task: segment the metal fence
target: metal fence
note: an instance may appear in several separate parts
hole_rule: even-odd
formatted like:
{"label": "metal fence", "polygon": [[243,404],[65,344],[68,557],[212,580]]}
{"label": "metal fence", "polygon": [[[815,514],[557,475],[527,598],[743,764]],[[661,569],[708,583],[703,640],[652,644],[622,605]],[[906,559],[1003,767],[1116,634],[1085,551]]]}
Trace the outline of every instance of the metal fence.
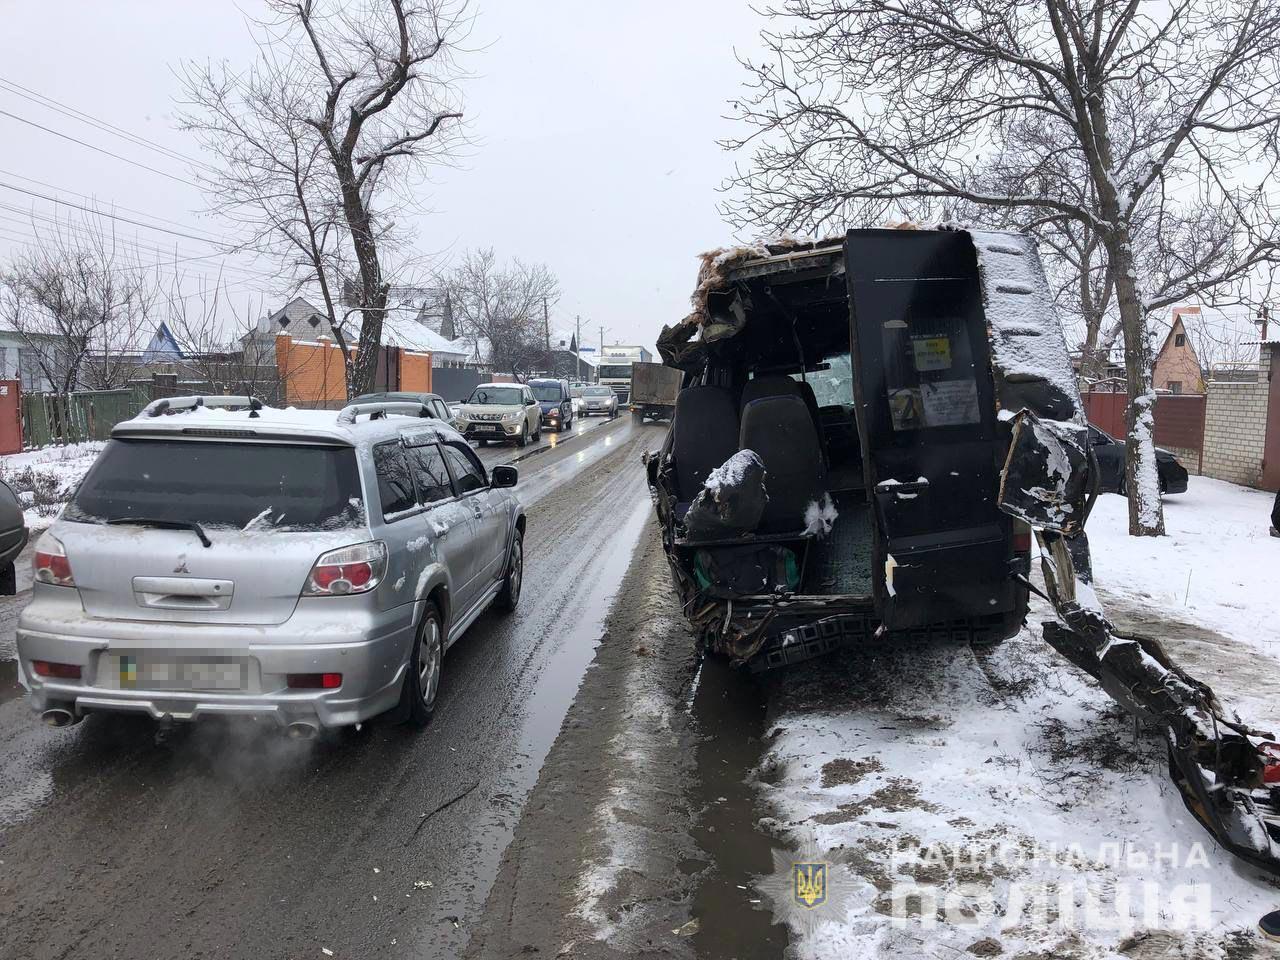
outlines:
{"label": "metal fence", "polygon": [[27,394],[22,397],[23,446],[29,450],[55,444],[64,444],[107,439],[116,424],[134,416],[147,401],[146,393],[136,389],[76,392],[69,395],[42,393]]}

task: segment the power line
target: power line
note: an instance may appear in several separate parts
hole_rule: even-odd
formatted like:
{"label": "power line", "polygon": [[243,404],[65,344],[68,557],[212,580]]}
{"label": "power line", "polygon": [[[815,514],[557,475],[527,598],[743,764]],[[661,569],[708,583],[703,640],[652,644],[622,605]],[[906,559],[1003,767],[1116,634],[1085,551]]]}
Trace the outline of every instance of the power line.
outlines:
{"label": "power line", "polygon": [[56,204],[60,204],[114,220],[216,246],[223,246],[230,252],[234,251],[234,246],[213,241],[189,233],[147,223],[63,199],[54,197],[0,180],[0,188],[8,189]]}
{"label": "power line", "polygon": [[120,138],[135,145],[150,149],[170,159],[178,160],[213,171],[212,166],[157,143],[67,104],[6,78],[0,77],[0,89],[73,119],[90,125],[102,131]]}
{"label": "power line", "polygon": [[176,181],[199,189],[199,185],[191,181],[118,154],[77,138],[4,110],[0,109],[0,115],[8,117],[51,134],[121,161]]}
{"label": "power line", "polygon": [[[32,231],[25,239],[40,242],[45,240],[32,223],[33,219],[51,224],[59,230],[66,230],[81,238],[92,239],[105,236],[87,226],[64,221],[33,211],[27,211],[15,205],[0,202],[0,210],[6,210],[22,216],[14,216],[0,213],[0,218],[31,227]],[[133,248],[137,252],[155,256],[168,263],[204,260],[228,257],[227,253],[194,254],[175,246],[172,250],[143,243],[138,240],[112,234],[111,241]],[[244,264],[224,263],[225,269],[247,274],[264,279],[274,279],[270,275],[259,272]]]}
{"label": "power line", "polygon": [[[97,202],[97,197],[85,194],[0,168],[0,175],[7,176],[53,190],[79,197],[90,202]],[[191,226],[183,222],[148,213],[144,211],[122,205],[114,201],[110,201],[111,208],[130,212],[138,215],[193,231],[202,232],[199,228]],[[220,239],[212,236],[211,242],[223,243]]]}

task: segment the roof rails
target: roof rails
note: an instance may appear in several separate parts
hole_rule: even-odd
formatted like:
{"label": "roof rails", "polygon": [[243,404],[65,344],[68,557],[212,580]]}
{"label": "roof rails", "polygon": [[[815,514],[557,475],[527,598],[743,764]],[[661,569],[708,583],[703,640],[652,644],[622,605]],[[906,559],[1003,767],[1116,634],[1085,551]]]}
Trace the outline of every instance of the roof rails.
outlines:
{"label": "roof rails", "polygon": [[202,408],[248,409],[250,418],[258,418],[263,405],[257,398],[250,396],[185,396],[157,399],[148,404],[142,411],[142,415],[153,418],[168,414],[188,412]]}
{"label": "roof rails", "polygon": [[350,403],[341,409],[337,416],[337,424],[354,424],[358,415],[368,414],[371,419],[385,418],[389,413],[424,418],[433,418],[434,414],[426,404],[409,401],[368,401]]}

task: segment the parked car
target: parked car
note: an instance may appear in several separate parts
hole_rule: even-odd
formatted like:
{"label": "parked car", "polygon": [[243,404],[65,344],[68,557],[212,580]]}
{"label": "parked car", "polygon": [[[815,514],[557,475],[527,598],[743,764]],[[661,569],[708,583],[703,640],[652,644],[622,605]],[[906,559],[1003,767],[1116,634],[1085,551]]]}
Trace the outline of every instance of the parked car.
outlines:
{"label": "parked car", "polygon": [[617,415],[619,403],[617,395],[610,387],[601,385],[588,385],[583,390],[583,398],[586,404],[585,415],[603,414],[612,418]]}
{"label": "parked car", "polygon": [[74,723],[90,712],[137,712],[162,720],[194,720],[214,714],[271,719],[294,737],[311,737],[320,728],[347,726],[385,713],[423,724],[434,708],[446,651],[491,603],[510,612],[520,600],[525,514],[510,490],[518,476],[512,465],[486,470],[456,430],[401,403],[348,404],[341,412],[274,410],[243,398],[189,398],[153,402],[136,418],[119,424],[62,515],[36,543],[33,597],[17,624],[19,675],[37,712],[52,726]]}
{"label": "parked car", "polygon": [[452,423],[453,415],[449,406],[440,395],[432,393],[396,391],[390,392],[374,392],[360,395],[353,399],[352,403],[397,402],[408,402],[419,403],[426,407],[432,416],[447,423]]}
{"label": "parked car", "polygon": [[[1098,465],[1099,491],[1125,494],[1125,443],[1095,426],[1089,425],[1089,441]],[[1157,469],[1161,494],[1178,494],[1187,492],[1189,480],[1188,472],[1171,452],[1156,447]]]}
{"label": "parked car", "polygon": [[28,535],[23,508],[17,497],[7,483],[0,481],[0,595],[13,595],[17,593],[15,561],[28,542]]}
{"label": "parked car", "polygon": [[572,427],[574,416],[573,402],[568,381],[555,379],[531,379],[527,383],[540,407],[542,424],[552,430],[558,432]]}
{"label": "parked car", "polygon": [[542,417],[541,409],[527,384],[486,383],[478,385],[459,408],[454,421],[455,427],[468,439],[476,439],[482,447],[490,441],[508,442],[523,447],[531,439],[540,439]]}

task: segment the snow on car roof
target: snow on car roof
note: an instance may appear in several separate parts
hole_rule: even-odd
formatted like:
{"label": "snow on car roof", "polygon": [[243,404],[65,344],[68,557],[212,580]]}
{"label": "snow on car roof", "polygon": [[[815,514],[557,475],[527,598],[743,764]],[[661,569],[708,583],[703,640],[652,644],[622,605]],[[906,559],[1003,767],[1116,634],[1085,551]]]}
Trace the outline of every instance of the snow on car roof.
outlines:
{"label": "snow on car roof", "polygon": [[393,412],[376,420],[359,419],[354,422],[338,422],[339,411],[272,407],[264,405],[252,417],[250,409],[203,406],[152,416],[142,411],[133,418],[117,424],[111,435],[151,435],[188,433],[191,429],[249,431],[277,436],[317,437],[352,444],[398,434],[408,427],[420,425],[434,429],[446,439],[460,438],[452,425],[438,419],[417,417]]}

